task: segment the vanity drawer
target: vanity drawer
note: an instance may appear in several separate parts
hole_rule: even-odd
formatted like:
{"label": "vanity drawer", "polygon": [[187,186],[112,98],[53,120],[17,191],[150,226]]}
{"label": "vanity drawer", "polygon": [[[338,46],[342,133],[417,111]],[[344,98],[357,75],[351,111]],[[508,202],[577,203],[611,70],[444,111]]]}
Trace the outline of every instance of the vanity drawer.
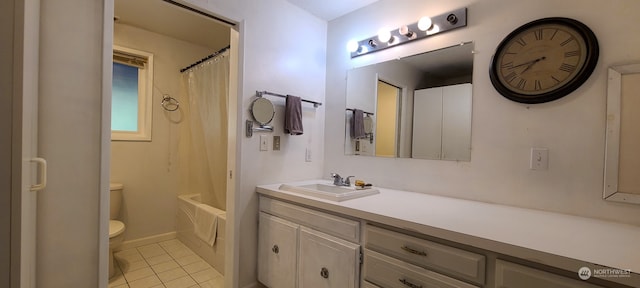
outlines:
{"label": "vanity drawer", "polygon": [[601,288],[603,287],[590,284],[578,279],[577,272],[575,275],[575,279],[564,277],[540,270],[505,261],[501,260],[496,260],[496,287],[505,288],[531,288],[535,287],[556,288]]}
{"label": "vanity drawer", "polygon": [[260,197],[260,210],[267,213],[271,214],[314,229],[352,242],[359,243],[360,237],[360,222],[305,208],[265,197]]}
{"label": "vanity drawer", "polygon": [[420,267],[365,249],[364,263],[363,266],[364,279],[381,287],[389,288],[426,287],[453,288],[476,288],[478,287]]}
{"label": "vanity drawer", "polygon": [[485,256],[445,245],[399,233],[373,226],[367,224],[366,229],[366,248],[380,252],[410,263],[444,273],[460,279],[467,280],[479,284],[484,284],[485,280],[485,270],[486,260]]}

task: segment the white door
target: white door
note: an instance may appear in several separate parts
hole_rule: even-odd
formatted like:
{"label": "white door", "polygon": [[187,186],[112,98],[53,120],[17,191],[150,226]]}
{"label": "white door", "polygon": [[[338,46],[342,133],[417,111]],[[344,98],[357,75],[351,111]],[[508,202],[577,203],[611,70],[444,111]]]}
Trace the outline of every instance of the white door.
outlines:
{"label": "white door", "polygon": [[441,159],[442,143],[442,98],[442,87],[417,90],[414,93],[413,132],[412,145],[412,158],[427,159]]}
{"label": "white door", "polygon": [[470,161],[471,126],[472,100],[472,84],[467,83],[463,84],[442,87],[442,160],[455,160]]}

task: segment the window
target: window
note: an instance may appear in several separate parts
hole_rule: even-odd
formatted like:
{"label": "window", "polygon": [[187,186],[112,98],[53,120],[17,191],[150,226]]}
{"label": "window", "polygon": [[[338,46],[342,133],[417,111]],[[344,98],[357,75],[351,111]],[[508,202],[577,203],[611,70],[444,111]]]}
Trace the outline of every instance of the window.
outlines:
{"label": "window", "polygon": [[114,46],[113,63],[112,98],[111,131],[111,140],[136,141],[151,141],[152,101],[153,73],[153,54],[124,47]]}

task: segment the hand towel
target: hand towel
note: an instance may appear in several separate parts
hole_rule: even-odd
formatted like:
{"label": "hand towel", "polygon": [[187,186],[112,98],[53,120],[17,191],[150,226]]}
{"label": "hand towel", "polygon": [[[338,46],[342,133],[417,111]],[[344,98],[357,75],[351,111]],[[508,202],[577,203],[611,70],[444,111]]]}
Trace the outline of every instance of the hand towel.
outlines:
{"label": "hand towel", "polygon": [[286,99],[285,112],[285,118],[284,129],[285,133],[293,135],[303,135],[302,113],[301,98],[296,96],[287,95]]}
{"label": "hand towel", "polygon": [[352,125],[351,130],[353,139],[360,139],[365,137],[364,124],[364,113],[362,110],[358,109],[354,109],[353,112],[353,116],[351,124]]}
{"label": "hand towel", "polygon": [[218,223],[218,218],[217,209],[205,204],[198,204],[196,207],[194,221],[194,231],[196,236],[212,247],[214,246],[216,239],[217,235]]}
{"label": "hand towel", "polygon": [[371,134],[373,131],[373,118],[368,114],[364,117],[363,121],[364,133],[367,134]]}

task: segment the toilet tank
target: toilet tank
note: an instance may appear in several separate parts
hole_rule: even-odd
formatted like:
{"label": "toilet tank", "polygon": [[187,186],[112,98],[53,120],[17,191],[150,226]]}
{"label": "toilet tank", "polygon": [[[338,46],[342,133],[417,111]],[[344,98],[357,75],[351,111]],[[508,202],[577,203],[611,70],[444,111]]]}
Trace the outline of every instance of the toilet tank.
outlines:
{"label": "toilet tank", "polygon": [[110,220],[116,220],[119,219],[122,201],[123,184],[117,183],[110,183]]}

